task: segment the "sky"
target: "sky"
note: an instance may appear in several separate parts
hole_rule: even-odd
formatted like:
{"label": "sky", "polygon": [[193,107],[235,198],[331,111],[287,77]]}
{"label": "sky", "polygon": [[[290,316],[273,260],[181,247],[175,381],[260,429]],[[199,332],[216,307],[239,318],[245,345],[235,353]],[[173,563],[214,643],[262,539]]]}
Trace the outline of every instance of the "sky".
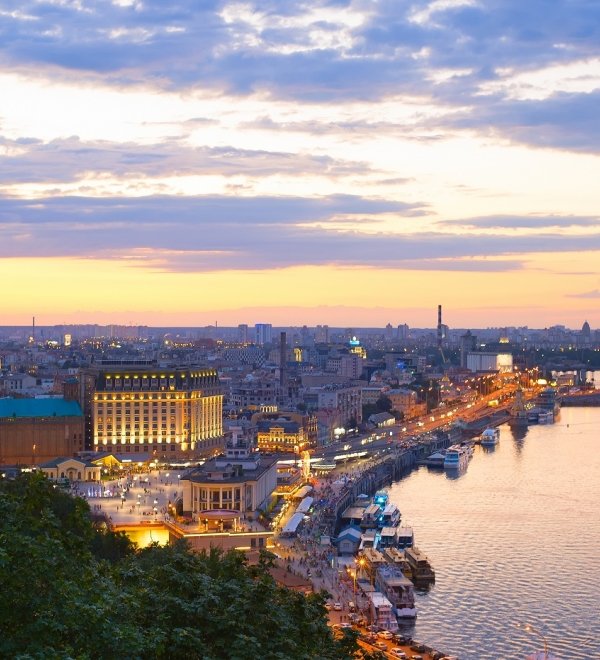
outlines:
{"label": "sky", "polygon": [[596,0],[331,0],[236,2],[212,0],[1,0],[0,13],[0,324],[57,323],[125,323],[164,326],[271,322],[277,325],[383,326],[387,323],[433,328],[438,304],[444,305],[444,321],[452,327],[583,325],[600,326],[600,6]]}

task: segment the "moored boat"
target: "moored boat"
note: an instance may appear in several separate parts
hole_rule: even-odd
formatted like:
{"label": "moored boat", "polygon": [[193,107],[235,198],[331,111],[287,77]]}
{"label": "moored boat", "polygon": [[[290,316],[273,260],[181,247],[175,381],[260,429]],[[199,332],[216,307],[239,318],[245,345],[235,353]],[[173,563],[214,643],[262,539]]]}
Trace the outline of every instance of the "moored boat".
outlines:
{"label": "moored boat", "polygon": [[467,465],[469,458],[467,450],[463,447],[459,445],[454,445],[448,448],[444,461],[444,469],[458,469],[463,468]]}
{"label": "moored boat", "polygon": [[498,428],[486,428],[483,432],[480,437],[480,444],[485,447],[490,447],[495,446],[499,442],[500,432]]}
{"label": "moored boat", "polygon": [[415,618],[417,614],[415,606],[414,589],[412,582],[403,574],[401,570],[393,565],[387,565],[378,567],[375,578],[375,585],[380,592],[390,601],[394,612],[398,618]]}
{"label": "moored boat", "polygon": [[404,552],[406,559],[412,570],[412,579],[416,587],[417,586],[425,586],[434,582],[435,582],[435,573],[426,555],[417,548],[413,547],[411,548],[406,548]]}

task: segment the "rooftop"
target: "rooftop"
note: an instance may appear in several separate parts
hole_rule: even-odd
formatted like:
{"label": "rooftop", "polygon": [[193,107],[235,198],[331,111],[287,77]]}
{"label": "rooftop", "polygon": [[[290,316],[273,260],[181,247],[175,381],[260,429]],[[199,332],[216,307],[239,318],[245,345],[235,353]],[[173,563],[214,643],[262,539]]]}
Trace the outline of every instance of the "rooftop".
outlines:
{"label": "rooftop", "polygon": [[27,399],[20,399],[6,398],[0,400],[0,418],[37,418],[60,417],[82,417],[83,415],[78,402],[61,398]]}

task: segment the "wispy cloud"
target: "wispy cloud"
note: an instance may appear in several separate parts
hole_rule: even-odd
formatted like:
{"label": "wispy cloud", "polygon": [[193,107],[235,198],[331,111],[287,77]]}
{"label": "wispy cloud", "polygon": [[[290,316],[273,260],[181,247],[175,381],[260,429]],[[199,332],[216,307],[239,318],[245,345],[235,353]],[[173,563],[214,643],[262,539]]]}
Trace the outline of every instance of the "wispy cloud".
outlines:
{"label": "wispy cloud", "polygon": [[568,294],[568,297],[576,298],[589,299],[600,299],[600,289],[595,289],[595,290],[579,293]]}

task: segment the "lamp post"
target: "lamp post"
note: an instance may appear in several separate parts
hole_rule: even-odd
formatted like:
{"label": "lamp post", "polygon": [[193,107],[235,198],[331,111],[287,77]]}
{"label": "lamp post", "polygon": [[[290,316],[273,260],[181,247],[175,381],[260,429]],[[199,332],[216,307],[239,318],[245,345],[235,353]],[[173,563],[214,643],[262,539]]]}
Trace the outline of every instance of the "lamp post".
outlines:
{"label": "lamp post", "polygon": [[540,630],[531,624],[527,623],[516,623],[515,626],[520,629],[534,634],[538,636],[542,639],[544,647],[544,651],[543,660],[550,660],[548,653],[549,647],[547,639]]}

